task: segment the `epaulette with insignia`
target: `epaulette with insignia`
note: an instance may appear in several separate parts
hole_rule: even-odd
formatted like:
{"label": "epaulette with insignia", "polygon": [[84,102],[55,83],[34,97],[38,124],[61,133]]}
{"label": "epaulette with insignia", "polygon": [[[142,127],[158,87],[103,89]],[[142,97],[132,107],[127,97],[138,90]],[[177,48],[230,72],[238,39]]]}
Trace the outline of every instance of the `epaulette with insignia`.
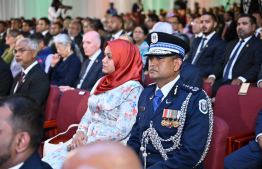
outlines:
{"label": "epaulette with insignia", "polygon": [[200,90],[201,92],[200,88],[191,86],[186,84],[183,84],[181,88],[182,89],[187,90],[185,91],[192,92],[194,94],[199,92]]}

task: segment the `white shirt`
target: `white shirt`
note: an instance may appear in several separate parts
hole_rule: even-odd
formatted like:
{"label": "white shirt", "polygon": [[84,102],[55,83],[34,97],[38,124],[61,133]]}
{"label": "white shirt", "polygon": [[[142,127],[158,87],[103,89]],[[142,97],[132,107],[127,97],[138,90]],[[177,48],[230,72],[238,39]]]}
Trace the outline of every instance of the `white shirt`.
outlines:
{"label": "white shirt", "polygon": [[[37,64],[39,63],[36,61],[30,65],[26,70],[23,69],[24,74],[25,74],[23,78],[24,79],[30,70]],[[15,85],[14,91],[16,91],[18,83],[17,81],[16,87]]]}
{"label": "white shirt", "polygon": [[3,36],[6,31],[6,30],[1,33],[0,32],[0,36]]}
{"label": "white shirt", "polygon": [[57,16],[58,18],[61,12],[62,17],[64,18],[65,13],[64,15],[64,9],[58,8],[56,11],[54,6],[53,8],[52,6],[48,8],[48,18],[51,22],[55,22],[55,18],[56,20]]}
{"label": "white shirt", "polygon": [[[178,75],[175,79],[165,85],[160,89],[163,94],[162,100],[160,101],[163,101],[165,99],[172,88],[178,80],[180,77],[180,75]],[[156,92],[159,88],[157,85],[155,93],[156,95]]]}
{"label": "white shirt", "polygon": [[121,29],[120,31],[113,35],[112,36],[110,40],[112,40],[113,36],[114,38],[114,40],[120,38],[118,37],[122,34],[123,30]]}
{"label": "white shirt", "polygon": [[[203,35],[204,36],[202,37],[207,39],[205,40],[203,45],[204,47],[216,32],[215,30],[214,32],[213,32],[207,36]],[[195,55],[193,60],[192,61],[192,65],[194,63],[196,58],[197,58],[197,56],[200,51],[200,49],[202,44],[203,38],[200,42]]]}
{"label": "white shirt", "polygon": [[131,31],[127,33],[126,34],[130,36],[132,33],[132,31]]}
{"label": "white shirt", "polygon": [[[232,79],[232,71],[235,63],[241,51],[245,45],[249,40],[252,36],[248,37],[243,40],[246,42],[243,42],[238,51],[233,61],[229,70],[229,72],[228,79]],[[239,41],[235,46],[231,53],[229,60],[230,60],[230,59],[236,50],[239,44],[242,39],[239,39]],[[246,81],[247,80],[243,77],[239,76],[238,79],[242,81],[244,84]],[[228,61],[224,69],[223,74],[223,78],[225,74],[225,72],[227,67],[229,62]],[[216,79],[215,75],[211,75],[208,77],[212,77]]]}
{"label": "white shirt", "polygon": [[204,36],[203,35],[203,32],[198,33],[200,34],[195,34],[195,38],[200,37]]}
{"label": "white shirt", "polygon": [[262,27],[261,27],[257,29],[254,34],[257,38],[258,34],[260,34],[260,32],[262,28]]}
{"label": "white shirt", "polygon": [[23,167],[21,166],[25,163],[23,162],[19,164],[8,169],[19,169],[21,167]]}
{"label": "white shirt", "polygon": [[48,30],[46,30],[42,32],[42,35],[45,36],[48,32]]}
{"label": "white shirt", "polygon": [[89,57],[90,60],[85,72],[85,73],[81,79],[79,83],[76,87],[78,89],[80,89],[82,85],[82,83],[83,83],[85,78],[93,64],[96,60],[100,53],[102,52],[100,48],[93,56]]}

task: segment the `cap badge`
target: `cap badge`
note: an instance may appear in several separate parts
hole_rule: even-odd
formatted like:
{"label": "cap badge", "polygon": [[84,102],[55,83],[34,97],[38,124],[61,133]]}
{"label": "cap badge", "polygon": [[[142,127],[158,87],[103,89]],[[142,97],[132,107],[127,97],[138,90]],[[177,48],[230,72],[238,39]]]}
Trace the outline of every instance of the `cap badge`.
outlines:
{"label": "cap badge", "polygon": [[151,36],[151,42],[153,43],[157,43],[158,41],[158,34],[156,33],[152,33]]}

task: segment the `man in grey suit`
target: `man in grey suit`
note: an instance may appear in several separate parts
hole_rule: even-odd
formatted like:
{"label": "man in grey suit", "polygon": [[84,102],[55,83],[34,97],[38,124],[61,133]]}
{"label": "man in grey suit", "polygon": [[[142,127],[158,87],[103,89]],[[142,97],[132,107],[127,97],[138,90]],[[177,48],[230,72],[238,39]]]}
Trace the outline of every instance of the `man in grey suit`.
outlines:
{"label": "man in grey suit", "polygon": [[[75,84],[74,85],[75,88],[80,89],[91,91],[92,88],[99,79],[105,75],[102,71],[102,59],[104,58],[103,53],[103,52],[100,48],[101,41],[100,39],[100,35],[95,31],[88,31],[83,37],[83,46],[85,54],[86,55],[89,57],[83,62],[79,77]],[[60,91],[63,92],[74,89],[69,86],[60,86]]]}

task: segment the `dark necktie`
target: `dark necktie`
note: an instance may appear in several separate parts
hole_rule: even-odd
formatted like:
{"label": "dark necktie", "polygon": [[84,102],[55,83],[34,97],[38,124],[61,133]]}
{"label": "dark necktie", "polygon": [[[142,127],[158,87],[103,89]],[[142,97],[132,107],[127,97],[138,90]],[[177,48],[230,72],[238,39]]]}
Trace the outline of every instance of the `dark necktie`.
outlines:
{"label": "dark necktie", "polygon": [[19,79],[17,84],[16,91],[14,93],[17,91],[21,84],[24,76],[25,74],[26,73],[22,72]]}
{"label": "dark necktie", "polygon": [[[87,62],[85,71],[81,72],[80,75],[80,79],[77,85],[81,83],[81,80],[85,80],[84,79],[87,73],[86,72],[88,66],[91,60],[88,58],[87,57]],[[89,70],[90,70],[90,69],[89,68]]]}
{"label": "dark necktie", "polygon": [[163,95],[162,91],[159,89],[156,91],[156,94],[153,100],[153,103],[154,113],[156,109],[157,109],[161,102]]}
{"label": "dark necktie", "polygon": [[195,65],[197,60],[198,60],[199,55],[202,51],[204,47],[204,43],[206,39],[207,41],[207,38],[202,38],[201,46],[200,49],[195,58],[192,62],[193,65]]}
{"label": "dark necktie", "polygon": [[228,80],[229,72],[230,69],[232,65],[233,61],[235,58],[239,50],[239,49],[244,41],[245,40],[241,40],[237,48],[230,59],[229,60],[226,68],[225,73],[223,77],[223,83],[227,81]]}

